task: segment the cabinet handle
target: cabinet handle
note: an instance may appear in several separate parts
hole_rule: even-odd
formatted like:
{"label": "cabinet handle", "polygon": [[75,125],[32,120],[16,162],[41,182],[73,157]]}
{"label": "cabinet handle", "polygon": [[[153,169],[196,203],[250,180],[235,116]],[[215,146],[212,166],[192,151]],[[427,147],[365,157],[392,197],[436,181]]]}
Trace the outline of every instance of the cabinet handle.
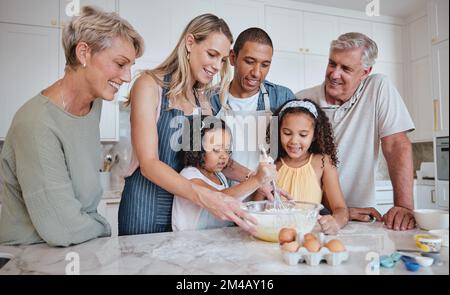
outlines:
{"label": "cabinet handle", "polygon": [[57,21],[55,20],[51,20],[51,24],[52,26],[56,26],[57,25]]}
{"label": "cabinet handle", "polygon": [[435,189],[434,189],[430,191],[431,195],[431,203],[435,204],[437,202],[435,194]]}
{"label": "cabinet handle", "polygon": [[306,49],[306,51],[308,54],[310,50],[308,49]]}
{"label": "cabinet handle", "polygon": [[433,99],[433,103],[434,119],[434,131],[438,131],[440,129],[439,126],[438,116],[439,106],[439,99],[435,99],[434,101]]}
{"label": "cabinet handle", "polygon": [[304,48],[299,48],[299,51],[303,53],[304,52]]}
{"label": "cabinet handle", "polygon": [[431,40],[432,44],[436,43],[437,39],[437,37],[433,37]]}

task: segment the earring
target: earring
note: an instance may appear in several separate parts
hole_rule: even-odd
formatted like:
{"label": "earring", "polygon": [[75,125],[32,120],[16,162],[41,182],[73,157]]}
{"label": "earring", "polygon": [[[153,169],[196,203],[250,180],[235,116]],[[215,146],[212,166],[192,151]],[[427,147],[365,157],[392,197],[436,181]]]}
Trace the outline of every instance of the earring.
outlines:
{"label": "earring", "polygon": [[86,64],[84,62],[83,67],[84,68],[86,68]]}
{"label": "earring", "polygon": [[187,59],[189,62],[190,58],[190,53],[188,50],[187,55]]}

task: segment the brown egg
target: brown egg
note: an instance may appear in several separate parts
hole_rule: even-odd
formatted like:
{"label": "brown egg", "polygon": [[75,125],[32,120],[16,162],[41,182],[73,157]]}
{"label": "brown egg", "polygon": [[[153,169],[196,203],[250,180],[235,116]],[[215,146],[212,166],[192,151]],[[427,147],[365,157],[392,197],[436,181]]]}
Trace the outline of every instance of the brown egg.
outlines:
{"label": "brown egg", "polygon": [[282,228],[280,231],[278,237],[280,245],[281,244],[292,242],[296,240],[296,237],[297,233],[295,229],[291,228]]}
{"label": "brown egg", "polygon": [[317,240],[317,238],[314,234],[310,233],[308,233],[304,235],[304,241],[311,240]]}
{"label": "brown egg", "polygon": [[292,241],[294,242],[289,242],[282,244],[281,249],[291,253],[295,252],[300,248],[300,244],[296,241]]}
{"label": "brown egg", "polygon": [[319,242],[315,239],[311,239],[304,241],[304,242],[303,246],[310,252],[318,252],[320,250],[321,246]]}
{"label": "brown egg", "polygon": [[334,239],[332,240],[331,240],[324,246],[326,247],[332,252],[343,252],[346,250],[344,245],[340,240]]}

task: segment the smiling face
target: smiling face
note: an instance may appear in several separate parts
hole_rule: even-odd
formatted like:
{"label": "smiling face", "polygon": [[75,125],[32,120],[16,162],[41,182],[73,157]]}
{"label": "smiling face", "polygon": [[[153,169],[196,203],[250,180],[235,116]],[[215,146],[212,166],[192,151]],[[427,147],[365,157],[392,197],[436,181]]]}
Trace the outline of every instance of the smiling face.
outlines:
{"label": "smiling face", "polygon": [[260,85],[265,79],[269,71],[272,60],[273,53],[273,49],[271,46],[255,42],[247,41],[239,52],[237,57],[233,51],[230,56],[230,61],[234,68],[234,73],[233,82],[231,87],[231,91],[234,96],[245,98],[256,94],[259,90]]}
{"label": "smiling face", "polygon": [[220,172],[225,168],[228,163],[230,157],[231,145],[231,134],[226,130],[218,128],[206,132],[203,138],[203,147],[206,152],[204,159],[205,163],[203,168],[210,172]]}
{"label": "smiling face", "polygon": [[371,71],[371,68],[365,70],[361,62],[363,48],[358,48],[358,49],[334,50],[330,53],[329,61],[326,72],[325,89],[327,101],[332,104],[341,105],[347,101],[350,100],[353,95],[362,81],[367,78]]}
{"label": "smiling face", "polygon": [[189,55],[189,61],[192,77],[193,75],[193,80],[205,85],[211,82],[214,76],[221,70],[229,55],[231,44],[228,38],[222,33],[216,32],[209,35],[206,39],[201,42],[197,42],[191,34],[186,37],[186,44]]}
{"label": "smiling face", "polygon": [[91,92],[94,97],[102,98],[109,101],[113,100],[120,87],[123,83],[127,83],[131,81],[131,67],[134,63],[136,56],[136,51],[132,43],[121,38],[114,38],[109,48],[100,51],[93,54],[88,50],[86,56],[86,62],[81,62],[86,64],[86,67],[80,69],[86,72],[85,78]]}
{"label": "smiling face", "polygon": [[289,158],[294,159],[299,159],[307,153],[313,141],[314,137],[314,133],[315,123],[313,119],[310,115],[303,113],[288,113],[283,116],[280,128],[280,139],[281,145],[283,149],[287,154]]}

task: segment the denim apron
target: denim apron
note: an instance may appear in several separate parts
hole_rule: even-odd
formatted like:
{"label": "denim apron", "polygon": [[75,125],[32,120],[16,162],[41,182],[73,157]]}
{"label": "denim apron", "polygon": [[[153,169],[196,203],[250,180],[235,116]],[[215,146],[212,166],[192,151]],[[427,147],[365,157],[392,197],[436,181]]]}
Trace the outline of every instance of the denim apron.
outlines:
{"label": "denim apron", "polygon": [[[255,171],[259,164],[259,144],[266,144],[266,129],[272,116],[269,95],[262,82],[260,88],[264,102],[264,110],[240,111],[233,111],[228,103],[228,95],[225,96],[224,104],[216,116],[226,122],[232,132],[233,141],[232,154],[232,159],[251,170]],[[253,126],[250,122],[253,122],[257,124]]]}
{"label": "denim apron", "polygon": [[[132,235],[172,231],[171,220],[173,198],[173,194],[158,186],[143,176],[139,166],[130,177],[125,178],[125,184],[120,203],[118,217],[119,235]],[[185,116],[183,111],[176,109],[169,109],[169,100],[167,96],[168,89],[163,87],[161,98],[161,106],[160,115],[157,123],[158,139],[158,148],[159,160],[165,163],[179,173],[183,167],[182,153],[174,150],[170,147],[179,144],[179,136],[173,133],[179,133],[181,129],[173,128],[174,124],[179,126],[186,122],[191,116]],[[194,114],[200,110],[200,104],[196,96],[197,109],[194,110]],[[171,79],[170,75],[164,76],[164,82],[168,83]]]}

